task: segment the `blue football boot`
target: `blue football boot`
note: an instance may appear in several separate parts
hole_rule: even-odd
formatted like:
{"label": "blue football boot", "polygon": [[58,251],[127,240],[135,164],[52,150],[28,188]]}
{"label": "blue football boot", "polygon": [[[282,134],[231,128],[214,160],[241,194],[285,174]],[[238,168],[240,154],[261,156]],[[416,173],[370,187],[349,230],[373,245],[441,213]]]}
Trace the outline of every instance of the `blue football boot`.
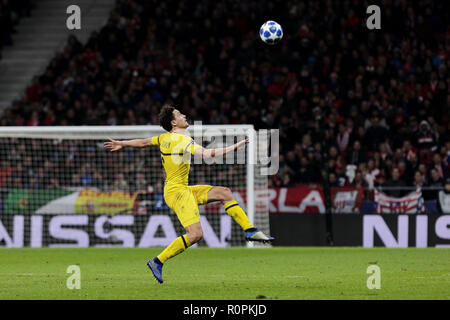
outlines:
{"label": "blue football boot", "polygon": [[155,258],[152,258],[154,259],[150,259],[147,263],[148,268],[149,267],[153,274],[155,278],[159,283],[163,283],[162,274],[162,270],[163,264],[159,263],[155,261]]}

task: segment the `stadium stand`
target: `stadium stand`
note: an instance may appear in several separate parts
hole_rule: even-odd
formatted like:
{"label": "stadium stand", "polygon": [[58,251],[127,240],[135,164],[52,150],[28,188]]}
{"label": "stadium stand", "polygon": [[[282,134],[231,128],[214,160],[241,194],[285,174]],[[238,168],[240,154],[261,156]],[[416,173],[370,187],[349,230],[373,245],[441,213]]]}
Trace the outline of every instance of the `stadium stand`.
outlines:
{"label": "stadium stand", "polygon": [[31,12],[35,5],[33,0],[2,0],[0,3],[0,60],[2,57],[2,49],[6,46],[13,44],[12,35],[15,31],[15,27],[19,22],[21,18],[30,16]]}
{"label": "stadium stand", "polygon": [[[264,6],[258,1],[239,2],[215,1],[157,1],[130,0],[118,1],[105,26],[98,32],[93,33],[85,46],[74,36],[70,36],[63,50],[53,57],[44,73],[36,75],[22,98],[6,109],[0,118],[0,126],[136,125],[157,124],[158,109],[165,103],[174,103],[193,120],[201,120],[206,124],[228,124],[251,123],[257,128],[280,129],[280,171],[269,180],[269,186],[291,186],[301,184],[321,183],[331,186],[432,186],[439,189],[450,176],[450,100],[448,11],[444,1],[384,1],[383,6],[383,33],[367,32],[365,25],[367,1],[298,1],[273,1]],[[276,46],[267,46],[257,38],[257,30],[268,17],[283,23],[285,38]],[[350,164],[356,165],[355,180],[350,181],[345,168]],[[14,173],[23,162],[7,162]],[[87,164],[80,163],[73,174],[79,174]],[[52,167],[42,160],[44,173]]]}

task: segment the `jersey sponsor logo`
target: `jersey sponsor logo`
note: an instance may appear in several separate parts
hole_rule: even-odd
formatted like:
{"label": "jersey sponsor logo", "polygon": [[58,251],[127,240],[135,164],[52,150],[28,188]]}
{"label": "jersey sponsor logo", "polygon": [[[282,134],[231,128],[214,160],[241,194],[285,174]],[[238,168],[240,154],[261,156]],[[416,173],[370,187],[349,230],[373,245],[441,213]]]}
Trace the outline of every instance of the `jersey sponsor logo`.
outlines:
{"label": "jersey sponsor logo", "polygon": [[170,142],[164,141],[159,145],[163,148],[167,148],[166,149],[170,148]]}

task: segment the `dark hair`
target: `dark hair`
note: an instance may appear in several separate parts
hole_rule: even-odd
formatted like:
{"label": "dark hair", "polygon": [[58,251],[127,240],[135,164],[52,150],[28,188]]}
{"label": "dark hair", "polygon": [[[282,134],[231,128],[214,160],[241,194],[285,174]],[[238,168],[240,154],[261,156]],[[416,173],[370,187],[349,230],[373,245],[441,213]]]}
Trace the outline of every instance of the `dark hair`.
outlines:
{"label": "dark hair", "polygon": [[160,124],[165,130],[169,132],[172,130],[172,126],[171,121],[175,119],[174,118],[173,112],[175,109],[175,107],[165,104],[161,109],[159,115],[159,120]]}

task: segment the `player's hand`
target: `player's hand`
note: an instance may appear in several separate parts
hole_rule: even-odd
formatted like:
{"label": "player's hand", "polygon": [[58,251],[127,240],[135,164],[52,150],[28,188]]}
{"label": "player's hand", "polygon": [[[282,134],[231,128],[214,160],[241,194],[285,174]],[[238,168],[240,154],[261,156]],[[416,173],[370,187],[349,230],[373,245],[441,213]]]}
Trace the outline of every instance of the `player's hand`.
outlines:
{"label": "player's hand", "polygon": [[108,137],[108,139],[111,141],[107,142],[104,142],[104,148],[106,149],[110,149],[111,152],[121,150],[123,146],[121,145],[119,141],[112,139]]}

